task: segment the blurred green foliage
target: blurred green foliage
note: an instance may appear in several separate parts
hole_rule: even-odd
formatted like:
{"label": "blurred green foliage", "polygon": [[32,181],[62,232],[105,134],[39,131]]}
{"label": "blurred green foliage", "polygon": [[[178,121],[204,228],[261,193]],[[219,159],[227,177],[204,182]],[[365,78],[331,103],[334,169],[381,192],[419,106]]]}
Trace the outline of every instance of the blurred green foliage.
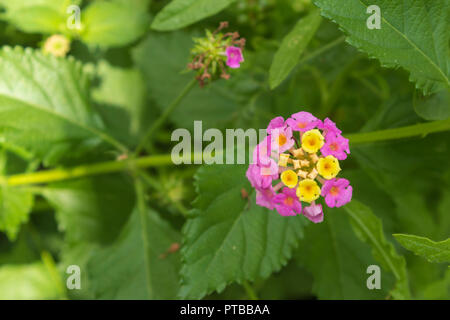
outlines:
{"label": "blurred green foliage", "polygon": [[[449,119],[449,4],[445,1],[410,0],[402,2],[377,1],[383,15],[380,31],[366,28],[368,1],[347,0],[344,5],[334,0],[175,0],[171,1],[131,0],[0,0],[0,39],[3,43],[0,52],[0,171],[0,299],[175,299],[179,298],[244,299],[254,295],[264,299],[450,299],[448,238],[450,233],[450,135],[449,131],[401,139],[354,145],[342,173],[353,184],[354,200],[348,208],[326,209],[324,222],[316,226],[301,217],[285,218],[256,205],[243,166],[165,166],[94,176],[35,185],[9,186],[5,176],[57,168],[62,170],[75,165],[89,166],[96,163],[130,157],[146,132],[194,76],[186,70],[193,38],[225,20],[247,40],[242,67],[232,72],[231,80],[219,80],[204,88],[194,87],[153,138],[152,154],[169,154],[174,144],[169,137],[174,128],[192,129],[194,120],[203,120],[203,128],[265,128],[270,119],[303,110],[335,121],[345,134],[398,128],[428,121]],[[48,36],[60,34],[71,40],[70,53],[63,59],[41,53]],[[382,290],[370,290],[366,288],[367,266],[374,264],[382,266]],[[67,266],[78,265],[81,269],[81,290],[66,290]],[[79,5],[81,29],[67,28],[68,6]],[[250,198],[241,197],[243,188]]]}

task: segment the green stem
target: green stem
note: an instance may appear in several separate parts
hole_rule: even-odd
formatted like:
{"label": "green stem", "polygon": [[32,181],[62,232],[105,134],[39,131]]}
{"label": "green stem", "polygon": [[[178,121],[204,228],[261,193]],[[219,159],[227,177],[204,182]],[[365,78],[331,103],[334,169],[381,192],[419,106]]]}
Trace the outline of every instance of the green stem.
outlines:
{"label": "green stem", "polygon": [[43,263],[46,267],[52,279],[52,280],[55,284],[60,295],[63,300],[67,300],[68,299],[65,285],[63,280],[56,266],[56,264],[53,258],[49,252],[47,251],[42,251],[41,254],[41,258]]}
{"label": "green stem", "polygon": [[[30,173],[19,174],[10,176],[0,176],[0,184],[5,184],[11,186],[42,184],[67,180],[96,175],[125,171],[137,172],[136,170],[145,168],[163,166],[173,165],[170,153],[163,155],[148,156],[137,158],[132,158],[122,161],[111,161],[68,168],[63,168]],[[382,130],[372,132],[351,134],[346,137],[350,139],[351,146],[380,141],[385,141],[416,136],[423,136],[435,132],[440,132],[450,130],[450,119],[446,120],[436,121],[398,128]]]}
{"label": "green stem", "polygon": [[28,185],[48,183],[61,181],[89,176],[104,174],[122,171],[133,171],[140,168],[163,166],[173,164],[170,153],[167,155],[159,155],[142,157],[137,159],[132,159],[121,161],[109,161],[100,163],[85,165],[69,168],[62,168],[31,173],[18,174],[7,177],[0,177],[0,182],[5,183],[10,186]]}
{"label": "green stem", "polygon": [[151,144],[154,133],[162,126],[169,116],[175,109],[180,103],[183,99],[190,91],[194,87],[197,82],[195,78],[189,82],[174,101],[168,106],[157,120],[153,124],[146,133],[136,149],[135,155],[139,155],[143,150],[147,144]]}
{"label": "green stem", "polygon": [[416,136],[424,136],[430,133],[450,130],[450,119],[446,120],[423,123],[399,128],[388,129],[370,132],[365,133],[365,132],[360,133],[352,134],[346,136],[350,141],[351,146],[363,144],[380,141],[384,141],[404,138]]}
{"label": "green stem", "polygon": [[252,300],[259,300],[255,292],[249,283],[245,280],[244,279],[243,283],[242,283],[245,290],[249,299]]}
{"label": "green stem", "polygon": [[333,41],[306,55],[299,61],[298,65],[301,65],[313,59],[327,51],[344,42],[345,38],[345,36],[341,36]]}

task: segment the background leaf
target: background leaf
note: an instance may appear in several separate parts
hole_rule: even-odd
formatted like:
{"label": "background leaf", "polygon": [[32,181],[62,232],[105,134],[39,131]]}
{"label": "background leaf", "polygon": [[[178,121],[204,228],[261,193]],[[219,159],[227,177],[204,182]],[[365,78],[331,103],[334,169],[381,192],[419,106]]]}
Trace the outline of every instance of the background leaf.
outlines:
{"label": "background leaf", "polygon": [[29,191],[18,188],[15,188],[2,185],[0,188],[0,231],[5,231],[11,240],[15,240],[21,224],[27,222],[33,205],[34,195]]}
{"label": "background leaf", "polygon": [[19,47],[13,48],[5,47],[0,52],[0,72],[7,73],[9,77],[1,77],[0,82],[0,137],[10,144],[20,147],[42,159],[48,164],[53,164],[65,157],[75,158],[99,146],[106,135],[102,132],[103,124],[100,118],[91,108],[88,98],[88,79],[81,65],[72,59],[65,60],[43,55],[39,52],[30,49],[24,50]]}
{"label": "background leaf", "polygon": [[117,2],[95,1],[89,5],[86,9],[84,9],[81,15],[82,26],[81,39],[87,43],[108,47],[114,47],[123,46],[132,43],[144,34],[148,27],[149,23],[149,18],[148,14],[137,7],[128,5],[124,3]]}
{"label": "background leaf", "polygon": [[450,90],[442,90],[430,96],[422,96],[419,94],[415,95],[414,100],[414,109],[419,116],[426,120],[445,120],[450,118]]}
{"label": "background leaf", "polygon": [[397,280],[396,286],[391,292],[392,296],[397,299],[409,299],[410,297],[408,281],[406,270],[406,263],[403,257],[397,254],[393,245],[386,240],[383,231],[381,222],[371,211],[368,207],[355,200],[353,200],[344,207],[350,218],[351,223],[356,234],[361,240],[371,245],[372,249],[372,253],[376,260],[381,263],[384,268],[390,270],[394,275]]}
{"label": "background leaf", "polygon": [[220,292],[229,284],[233,282],[240,283],[245,280],[253,281],[260,277],[265,278],[286,264],[303,233],[302,230],[307,221],[303,216],[289,217],[283,217],[276,213],[255,205],[255,197],[252,191],[250,200],[243,199],[241,195],[241,189],[251,190],[245,175],[246,166],[216,166],[201,167],[196,178],[196,184],[198,195],[194,205],[194,209],[183,231],[184,240],[182,248],[183,264],[181,271],[182,283],[179,295],[183,298],[198,299],[216,290]]}
{"label": "background leaf", "polygon": [[219,12],[237,0],[216,0],[212,1],[208,0],[173,0],[168,5],[161,10],[155,18],[151,26],[153,30],[166,31],[175,30],[189,25]]}
{"label": "background leaf", "polygon": [[173,299],[178,291],[178,285],[179,253],[166,254],[171,245],[179,241],[179,234],[171,228],[169,224],[161,219],[156,212],[149,210],[141,212],[137,208],[130,218],[116,242],[110,246],[94,252],[87,265],[89,277],[89,289],[93,292],[95,299]]}
{"label": "background leaf", "polygon": [[103,244],[107,244],[113,241],[118,235],[131,214],[135,204],[135,195],[133,186],[125,176],[117,175],[109,175],[92,178],[88,178],[52,184],[43,189],[42,194],[56,210],[56,218],[59,224],[60,230],[66,231],[66,240],[71,243],[84,242],[95,242]]}
{"label": "background leaf", "polygon": [[421,256],[425,258],[430,262],[450,262],[450,239],[438,242],[433,241],[427,238],[412,235],[402,234],[395,234],[394,236],[399,243],[408,250],[413,251],[417,255]]}
{"label": "background leaf", "polygon": [[4,17],[9,22],[17,27],[21,31],[32,33],[46,33],[44,34],[60,33],[66,31],[66,22],[69,16],[66,12],[67,8],[72,4],[79,4],[79,1],[73,0],[17,0],[13,1],[5,0],[0,0],[0,6],[5,8],[6,10]]}
{"label": "background leaf", "polygon": [[5,265],[0,267],[0,299],[24,300],[55,299],[62,298],[58,287],[45,265],[42,263],[38,262],[33,264],[21,265]]}
{"label": "background leaf", "polygon": [[270,73],[269,80],[271,89],[275,88],[288,76],[291,71],[297,64],[301,55],[306,48],[316,32],[322,20],[317,10],[314,10],[306,16],[301,18],[290,32],[283,40],[280,47],[274,57],[274,59],[270,69]]}
{"label": "background leaf", "polygon": [[[401,66],[410,72],[412,81],[416,82],[416,86],[426,94],[436,92],[443,88],[450,88],[449,76],[450,72],[449,55],[449,31],[448,26],[449,11],[444,1],[434,0],[416,0],[398,1],[382,0],[374,2],[367,0],[349,0],[344,2],[331,0],[315,0],[314,3],[321,8],[324,16],[336,22],[350,36],[346,39],[350,44],[367,53],[372,57],[379,59],[383,66],[390,67],[396,67]],[[366,13],[367,8],[374,4],[378,5],[381,10],[381,29],[367,29],[366,22],[370,15]]]}
{"label": "background leaf", "polygon": [[388,296],[389,288],[393,288],[393,278],[387,273],[381,272],[381,290],[368,290],[366,282],[370,275],[366,272],[368,266],[377,264],[375,259],[370,254],[370,247],[366,244],[361,242],[349,229],[351,227],[343,209],[326,209],[324,223],[308,226],[305,231],[305,238],[300,242],[300,246],[295,255],[296,261],[307,268],[314,276],[313,291],[319,299],[383,299]]}

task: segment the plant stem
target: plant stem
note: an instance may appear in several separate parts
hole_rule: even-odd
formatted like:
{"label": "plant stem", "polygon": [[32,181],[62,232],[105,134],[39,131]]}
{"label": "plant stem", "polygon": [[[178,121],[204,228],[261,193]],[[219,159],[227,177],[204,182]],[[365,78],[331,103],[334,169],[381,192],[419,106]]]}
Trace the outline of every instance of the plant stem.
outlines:
{"label": "plant stem", "polygon": [[333,41],[306,55],[299,61],[298,65],[301,65],[313,59],[327,51],[344,42],[345,38],[345,36],[341,36]]}
{"label": "plant stem", "polygon": [[29,185],[47,183],[61,181],[83,177],[110,173],[129,170],[130,172],[140,168],[154,167],[168,165],[172,165],[171,154],[167,155],[159,155],[142,157],[137,159],[132,159],[121,161],[109,161],[100,163],[84,165],[70,168],[62,168],[31,173],[18,174],[7,177],[0,177],[0,182],[5,183],[10,186]]}
{"label": "plant stem", "polygon": [[[27,173],[8,176],[0,176],[0,184],[12,186],[43,184],[96,175],[125,171],[135,172],[140,169],[153,167],[173,165],[171,154],[148,156],[137,158],[132,158],[122,161],[110,161],[99,163],[85,165],[69,168],[62,168],[37,172]],[[446,120],[436,121],[398,128],[352,134],[345,136],[349,139],[352,146],[381,141],[385,141],[416,136],[424,136],[430,133],[450,130],[450,119]],[[197,157],[194,153],[193,158]]]}
{"label": "plant stem", "polygon": [[249,283],[245,280],[244,279],[243,283],[242,283],[245,290],[249,299],[252,300],[259,300],[255,292]]}
{"label": "plant stem", "polygon": [[370,132],[365,133],[365,132],[347,135],[346,137],[349,139],[352,146],[357,145],[380,141],[384,141],[404,138],[416,136],[424,136],[430,133],[450,130],[450,119],[445,120],[428,122],[426,123],[422,123],[415,125],[407,126],[399,128],[388,129]]}
{"label": "plant stem", "polygon": [[143,150],[147,144],[151,144],[153,136],[156,130],[157,130],[162,126],[169,116],[175,109],[180,103],[183,99],[190,91],[194,87],[197,82],[195,78],[189,82],[174,101],[168,106],[157,120],[153,124],[146,133],[143,138],[140,142],[134,154],[139,155]]}

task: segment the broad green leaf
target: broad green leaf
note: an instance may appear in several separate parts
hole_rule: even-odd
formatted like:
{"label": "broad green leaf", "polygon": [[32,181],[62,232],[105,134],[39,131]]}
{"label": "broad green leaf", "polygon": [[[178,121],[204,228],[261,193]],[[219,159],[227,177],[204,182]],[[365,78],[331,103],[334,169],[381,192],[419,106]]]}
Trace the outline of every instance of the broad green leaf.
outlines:
{"label": "broad green leaf", "polygon": [[132,6],[144,11],[147,11],[148,8],[152,1],[153,0],[114,0],[114,2],[123,4],[128,6]]}
{"label": "broad green leaf", "polygon": [[442,263],[443,262],[450,262],[450,238],[443,241],[437,242],[431,240],[427,238],[413,235],[403,234],[393,234],[396,239],[402,246],[420,256],[424,257],[430,262]]}
{"label": "broad green leaf", "polygon": [[123,68],[112,65],[105,60],[101,60],[97,65],[99,77],[101,77],[99,87],[93,89],[92,94],[93,100],[98,104],[97,108],[102,116],[106,127],[111,134],[118,139],[125,142],[129,145],[135,144],[139,135],[149,123],[149,117],[145,114],[147,100],[145,83],[141,74],[136,68]]}
{"label": "broad green leaf", "polygon": [[179,234],[166,222],[162,220],[156,212],[149,210],[142,211],[137,207],[124,228],[120,236],[112,245],[93,252],[87,266],[89,281],[89,289],[96,299],[173,299],[178,291],[179,281],[178,275],[179,267],[179,252],[167,253],[172,244],[179,242]]}
{"label": "broad green leaf", "polygon": [[15,240],[21,224],[27,222],[30,213],[33,206],[33,201],[34,197],[32,193],[24,189],[9,187],[5,185],[0,185],[0,231],[6,232],[6,233],[10,240]]}
{"label": "broad green leaf", "polygon": [[158,13],[151,25],[152,29],[162,31],[167,31],[179,29],[213,15],[221,11],[237,0],[213,0],[215,1],[207,0],[173,0]]}
{"label": "broad green leaf", "polygon": [[56,210],[56,216],[60,230],[65,231],[66,235],[66,239],[69,243],[86,242],[94,242],[108,244],[116,238],[132,212],[135,204],[135,195],[133,185],[129,182],[125,176],[117,175],[107,175],[93,178],[88,178],[65,182],[55,183],[43,188],[42,194],[51,204]]}
{"label": "broad green leaf", "polygon": [[[241,283],[245,280],[253,281],[259,278],[265,278],[286,264],[303,233],[303,227],[306,223],[304,216],[284,217],[255,204],[255,198],[245,175],[246,167],[241,165],[227,166],[218,166],[205,166],[200,169],[196,177],[196,186],[198,197],[194,204],[194,209],[183,230],[183,244],[182,248],[183,264],[181,271],[182,283],[180,294],[181,298],[199,299],[210,293],[216,291],[220,292],[229,284],[233,282]],[[251,195],[249,199],[243,199],[240,192],[244,187]]]}
{"label": "broad green leaf", "polygon": [[372,248],[372,253],[374,257],[383,267],[393,273],[397,281],[395,288],[391,292],[392,296],[397,299],[409,299],[410,297],[408,281],[406,270],[406,263],[403,256],[398,255],[393,245],[387,241],[384,235],[381,220],[372,213],[371,209],[356,200],[353,200],[348,204],[344,208],[350,218],[353,229],[360,240],[369,244]]}
{"label": "broad green leaf", "polygon": [[[315,0],[314,3],[322,9],[322,15],[336,22],[348,36],[347,41],[354,46],[367,53],[370,57],[379,59],[383,66],[390,67],[402,67],[410,72],[410,80],[416,83],[417,88],[422,89],[425,94],[436,92],[441,89],[450,87],[449,76],[450,72],[449,53],[449,30],[448,26],[449,12],[446,1],[432,0],[412,0],[400,1],[382,0],[374,2],[369,0],[348,0],[344,1],[326,0]],[[377,5],[381,12],[381,29],[369,29],[366,24],[371,14],[365,13],[370,5]]]}
{"label": "broad green leaf", "polygon": [[419,116],[426,120],[445,120],[450,118],[450,90],[442,90],[430,96],[426,96],[424,97],[420,95],[415,95],[414,100],[414,109]]}
{"label": "broad green leaf", "polygon": [[447,302],[450,298],[450,269],[447,269],[447,270],[444,276],[440,279],[431,283],[424,289],[423,293],[423,297],[424,299],[435,300],[447,300]]}
{"label": "broad green leaf", "polygon": [[78,300],[83,299],[94,299],[93,293],[89,289],[89,283],[87,263],[92,256],[101,245],[93,242],[84,242],[79,241],[71,243],[66,242],[62,247],[58,267],[60,274],[65,275],[66,282],[69,275],[67,272],[69,266],[75,265],[80,267],[80,280],[81,288],[76,290],[67,290],[68,299],[74,299]]}
{"label": "broad green leaf", "polygon": [[22,265],[5,265],[0,268],[0,300],[28,300],[51,299],[55,299],[62,298],[57,284],[44,264],[40,262],[35,262],[37,263]]}
{"label": "broad green leaf", "polygon": [[88,96],[89,82],[87,76],[83,71],[82,65],[71,58],[64,60],[49,56],[45,56],[40,52],[28,49],[4,47],[0,52],[0,72],[9,76],[0,78],[0,143],[4,142],[24,149],[39,158],[44,160],[46,164],[53,164],[61,159],[74,158],[98,147],[102,140],[117,145],[112,139],[103,132],[103,122],[90,106]]}
{"label": "broad green leaf", "polygon": [[371,275],[367,271],[368,266],[378,264],[370,253],[370,248],[367,244],[360,242],[351,230],[351,226],[343,210],[326,208],[324,222],[316,225],[310,225],[305,230],[305,237],[300,243],[299,249],[294,253],[297,263],[304,265],[313,276],[313,293],[320,299],[383,299],[388,296],[389,290],[393,285],[393,278],[381,268],[381,290],[368,290],[367,285],[367,278]]}
{"label": "broad green leaf", "polygon": [[94,44],[106,47],[118,47],[127,45],[135,41],[143,35],[148,28],[149,22],[149,17],[145,10],[142,10],[137,7],[117,2],[103,2],[97,1],[90,4],[82,13],[82,26],[81,39],[88,44]]}
{"label": "broad green leaf", "polygon": [[314,10],[306,16],[301,18],[287,36],[283,40],[280,47],[276,53],[270,69],[270,73],[269,80],[271,89],[276,88],[289,74],[299,61],[300,57],[317,31],[322,19],[319,14],[319,10]]}
{"label": "broad green leaf", "polygon": [[78,4],[80,1],[68,0],[16,0],[12,1],[8,0],[0,0],[0,6],[4,7],[6,11],[4,16],[6,20],[15,26],[21,31],[31,33],[44,33],[48,34],[55,33],[61,33],[66,31],[66,22],[70,15],[66,13],[67,8],[72,4]]}

